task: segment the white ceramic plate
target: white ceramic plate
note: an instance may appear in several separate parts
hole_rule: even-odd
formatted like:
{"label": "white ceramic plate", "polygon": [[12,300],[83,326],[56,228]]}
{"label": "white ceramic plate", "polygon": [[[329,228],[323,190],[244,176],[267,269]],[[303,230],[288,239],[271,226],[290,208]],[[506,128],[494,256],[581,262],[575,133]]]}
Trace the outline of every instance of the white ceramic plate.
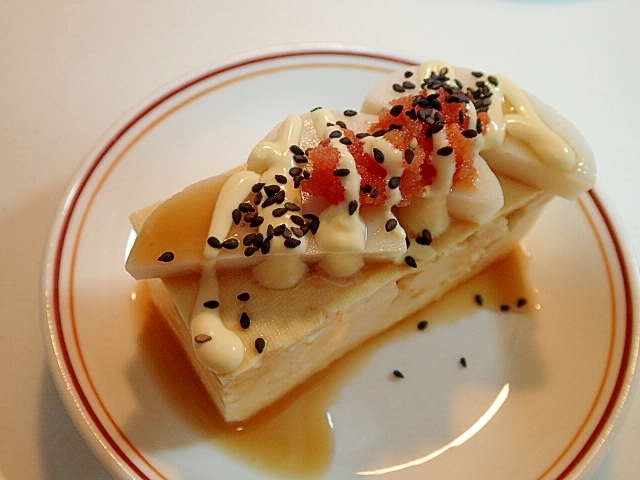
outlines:
{"label": "white ceramic plate", "polygon": [[[280,452],[289,463],[259,460],[263,452],[237,452],[219,437],[213,412],[169,338],[152,321],[142,293],[123,267],[130,231],[127,215],[200,179],[224,171],[243,161],[255,142],[290,112],[304,112],[316,106],[357,109],[365,93],[385,72],[405,66],[404,60],[362,51],[339,49],[274,51],[236,61],[181,82],[145,105],[104,140],[85,164],[68,195],[53,228],[45,275],[46,332],[54,378],[72,418],[90,445],[116,476],[124,478],[250,478],[295,474],[327,478],[361,477],[455,479],[537,479],[576,478],[590,463],[618,419],[633,374],[637,353],[637,284],[635,264],[599,194],[593,191],[574,202],[554,200],[522,245],[528,257],[525,266],[497,276],[497,285],[514,285],[513,275],[526,275],[520,282],[534,294],[526,307],[505,312],[476,306],[471,298],[487,286],[486,277],[461,288],[352,360],[341,363],[348,375],[332,369],[327,375],[335,392],[322,414],[330,435],[310,449],[312,453]],[[421,318],[431,322],[424,332],[414,327]],[[393,369],[402,371],[404,379],[392,376]]]}

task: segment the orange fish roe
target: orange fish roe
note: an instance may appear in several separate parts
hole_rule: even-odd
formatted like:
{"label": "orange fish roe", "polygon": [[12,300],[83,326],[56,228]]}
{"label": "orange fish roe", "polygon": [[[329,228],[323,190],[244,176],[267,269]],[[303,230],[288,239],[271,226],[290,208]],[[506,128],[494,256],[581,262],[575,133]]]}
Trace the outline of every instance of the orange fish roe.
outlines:
{"label": "orange fish roe", "polygon": [[[357,138],[355,133],[350,130],[345,130],[344,135],[352,141],[348,148],[356,163],[357,171],[361,178],[361,188],[359,200],[361,205],[378,205],[382,204],[386,201],[387,197],[385,186],[386,171],[384,167],[375,160],[373,156],[364,152],[363,146],[363,142]],[[370,193],[376,191],[380,193],[371,197]]]}
{"label": "orange fish roe", "polygon": [[[331,133],[345,145],[354,158],[361,180],[359,201],[361,205],[380,205],[388,199],[388,188],[393,188],[387,182],[387,172],[382,151],[374,149],[373,155],[364,152],[362,138],[366,135],[381,136],[403,153],[403,172],[400,178],[399,187],[402,197],[397,206],[406,206],[416,199],[426,195],[437,174],[433,161],[436,156],[454,155],[456,167],[453,179],[453,184],[472,188],[478,175],[474,165],[474,138],[483,133],[490,121],[487,111],[490,101],[491,93],[483,82],[476,82],[477,89],[465,89],[457,79],[452,83],[444,69],[425,79],[421,86],[395,84],[392,89],[397,92],[413,91],[417,92],[394,99],[378,113],[378,121],[366,132],[356,133],[346,128],[345,123],[337,122],[341,129]],[[338,175],[339,151],[329,145],[327,139],[307,154],[313,166],[311,176],[301,184],[304,192],[324,198],[331,204],[337,204],[345,200],[345,192]],[[433,134],[446,130],[447,145],[434,151]],[[476,107],[477,118],[472,125],[468,113],[471,103]],[[349,117],[358,114],[351,111]]]}
{"label": "orange fish roe", "polygon": [[341,179],[333,174],[337,167],[339,162],[339,151],[335,148],[329,145],[329,140],[325,140],[308,152],[308,157],[313,166],[313,170],[310,178],[301,183],[301,190],[313,196],[317,196],[326,200],[332,205],[340,204],[345,198],[345,192]]}

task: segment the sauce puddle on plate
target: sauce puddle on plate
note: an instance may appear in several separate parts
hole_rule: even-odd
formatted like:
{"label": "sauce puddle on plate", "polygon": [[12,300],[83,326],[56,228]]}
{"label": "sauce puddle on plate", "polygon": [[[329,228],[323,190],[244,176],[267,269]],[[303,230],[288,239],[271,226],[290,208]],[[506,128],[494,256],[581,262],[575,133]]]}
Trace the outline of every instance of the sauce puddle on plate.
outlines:
{"label": "sauce puddle on plate", "polygon": [[141,353],[153,368],[159,386],[174,409],[197,431],[221,448],[260,471],[283,475],[294,475],[298,478],[317,478],[327,471],[334,454],[334,440],[329,411],[343,387],[381,346],[417,333],[416,325],[424,318],[434,319],[439,322],[459,319],[479,308],[486,308],[497,311],[516,310],[523,313],[529,313],[538,308],[536,290],[529,285],[526,275],[527,254],[520,248],[516,248],[513,252],[498,260],[483,272],[450,292],[437,302],[401,322],[395,327],[364,344],[316,375],[273,405],[242,424],[227,424],[221,418],[170,329],[153,303],[148,288],[141,288],[138,294],[142,324],[140,339]]}

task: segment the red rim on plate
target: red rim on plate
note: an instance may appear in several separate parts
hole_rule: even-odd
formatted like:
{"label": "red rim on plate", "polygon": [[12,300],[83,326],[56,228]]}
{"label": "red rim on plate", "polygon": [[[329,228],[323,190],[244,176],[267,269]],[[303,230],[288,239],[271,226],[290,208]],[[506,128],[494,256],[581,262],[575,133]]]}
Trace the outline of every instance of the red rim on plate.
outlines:
{"label": "red rim on plate", "polygon": [[[85,214],[78,207],[79,200],[90,182],[101,182],[112,172],[112,165],[103,174],[99,167],[104,167],[105,159],[111,151],[131,129],[161,106],[183,92],[203,82],[247,66],[264,64],[266,68],[271,61],[303,56],[311,61],[324,55],[338,56],[356,63],[365,59],[394,63],[401,66],[413,63],[393,56],[353,50],[321,48],[267,53],[230,63],[183,82],[144,107],[109,138],[98,153],[89,158],[67,197],[51,237],[45,282],[45,303],[48,320],[47,343],[52,344],[56,377],[62,373],[62,383],[58,382],[58,386],[68,408],[79,408],[94,437],[86,439],[93,444],[97,441],[102,450],[110,449],[109,455],[116,464],[134,478],[151,478],[108,431],[114,428],[125,438],[124,434],[115,422],[107,428],[95,410],[93,404],[88,395],[80,381],[76,370],[77,366],[71,358],[68,343],[73,341],[63,329],[63,309],[62,304],[65,300],[61,294],[61,271],[65,249],[75,240],[69,237],[71,220]],[[587,440],[560,474],[553,478],[563,479],[582,470],[601,445],[600,440],[607,436],[624,403],[635,366],[637,346],[636,317],[637,313],[636,274],[629,250],[614,226],[614,222],[597,192],[591,191],[580,201],[584,212],[595,231],[584,202],[591,201],[605,227],[609,242],[613,245],[624,287],[624,338],[619,369],[615,373],[615,384],[606,402],[606,406]],[[162,473],[156,469],[132,443],[128,442],[128,446],[158,478],[164,478]],[[550,470],[561,460],[566,461],[562,453]],[[539,478],[547,478],[545,472]]]}

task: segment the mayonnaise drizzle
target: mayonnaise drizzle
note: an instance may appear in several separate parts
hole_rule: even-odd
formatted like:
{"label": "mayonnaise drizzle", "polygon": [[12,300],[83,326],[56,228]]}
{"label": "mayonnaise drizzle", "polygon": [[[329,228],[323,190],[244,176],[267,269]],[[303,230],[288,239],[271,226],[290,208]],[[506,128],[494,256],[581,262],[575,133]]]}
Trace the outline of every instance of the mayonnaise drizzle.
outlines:
{"label": "mayonnaise drizzle", "polygon": [[350,173],[346,177],[341,177],[345,192],[345,200],[337,205],[331,205],[320,214],[320,226],[315,236],[315,240],[319,249],[325,253],[320,266],[331,275],[343,277],[353,274],[362,267],[366,238],[366,225],[357,211],[350,215],[347,207],[351,201],[358,201],[360,188],[360,176],[357,170],[356,163],[347,146],[341,143],[339,138],[330,138],[330,134],[335,131],[341,131],[340,127],[336,126],[336,118],[329,110],[319,109],[312,112],[314,126],[320,138],[329,138],[331,146],[340,152],[338,168],[343,169],[348,169]]}
{"label": "mayonnaise drizzle", "polygon": [[[204,248],[204,255],[205,261],[202,267],[200,283],[190,323],[190,329],[193,340],[194,351],[203,364],[217,373],[225,373],[236,369],[243,360],[245,348],[238,335],[226,328],[222,322],[219,308],[205,308],[205,302],[214,301],[219,301],[219,290],[215,264],[220,251],[206,244]],[[221,239],[226,237],[231,227],[232,220],[229,212],[249,195],[252,185],[256,183],[259,177],[255,172],[241,171],[233,174],[226,180],[218,196],[210,224],[208,235]]]}
{"label": "mayonnaise drizzle", "polygon": [[498,80],[498,86],[490,85],[493,95],[491,104],[489,108],[490,123],[486,129],[484,144],[484,148],[488,149],[499,146],[503,143],[507,132],[514,137],[526,143],[543,163],[555,169],[562,171],[570,171],[575,169],[577,165],[577,158],[575,152],[565,140],[549,128],[540,118],[525,93],[509,78],[503,75],[494,75]]}
{"label": "mayonnaise drizzle", "polygon": [[[290,150],[291,145],[298,145],[301,137],[303,125],[302,118],[297,115],[291,115],[281,124],[275,141],[262,141],[252,151],[248,160],[248,168],[260,174],[260,181],[268,184],[276,184],[275,175],[289,176],[288,171],[293,165],[293,155]],[[308,269],[300,254],[304,253],[308,246],[308,240],[305,236],[298,239],[301,243],[295,248],[284,247],[284,237],[275,237],[271,239],[270,255],[265,256],[264,261],[254,267],[253,273],[264,285],[280,289],[289,288],[296,284]],[[275,217],[272,212],[281,205],[276,204],[269,207],[258,209],[265,220],[258,230],[266,237],[268,225],[287,224],[290,228],[293,224],[290,219],[292,213],[287,213],[280,217]],[[300,203],[300,191],[294,187],[292,182],[288,181],[285,185],[279,185],[285,190],[285,197],[288,202]],[[287,256],[276,256],[277,253],[287,253]]]}

